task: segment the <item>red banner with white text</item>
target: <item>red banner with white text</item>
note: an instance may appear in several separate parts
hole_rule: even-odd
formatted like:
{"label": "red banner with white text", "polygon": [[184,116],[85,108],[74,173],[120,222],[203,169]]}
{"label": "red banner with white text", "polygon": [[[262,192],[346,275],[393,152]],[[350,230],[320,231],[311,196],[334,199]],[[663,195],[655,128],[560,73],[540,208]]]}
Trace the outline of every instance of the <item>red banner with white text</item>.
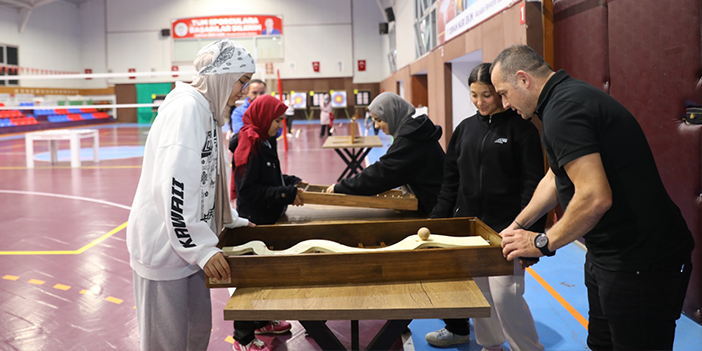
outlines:
{"label": "red banner with white text", "polygon": [[200,17],[180,19],[174,20],[172,24],[173,39],[214,38],[249,37],[271,35],[282,35],[282,16],[254,15],[227,15],[225,16],[218,16]]}

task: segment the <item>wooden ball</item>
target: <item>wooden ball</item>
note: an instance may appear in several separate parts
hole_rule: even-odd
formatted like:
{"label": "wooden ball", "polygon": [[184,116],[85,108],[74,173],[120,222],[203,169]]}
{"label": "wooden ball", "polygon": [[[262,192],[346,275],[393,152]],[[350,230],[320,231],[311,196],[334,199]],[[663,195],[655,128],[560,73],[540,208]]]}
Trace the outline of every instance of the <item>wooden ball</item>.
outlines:
{"label": "wooden ball", "polygon": [[429,238],[430,234],[431,234],[429,229],[425,227],[421,227],[418,231],[417,234],[422,241],[426,241]]}

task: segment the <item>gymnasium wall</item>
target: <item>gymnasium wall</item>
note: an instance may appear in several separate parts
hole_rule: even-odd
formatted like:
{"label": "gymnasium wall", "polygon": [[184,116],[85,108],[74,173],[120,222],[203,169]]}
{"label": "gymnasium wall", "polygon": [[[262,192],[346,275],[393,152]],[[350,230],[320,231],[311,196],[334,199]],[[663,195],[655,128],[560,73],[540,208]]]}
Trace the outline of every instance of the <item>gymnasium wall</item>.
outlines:
{"label": "gymnasium wall", "polygon": [[[125,71],[131,67],[143,72],[153,68],[170,70],[171,56],[170,40],[160,39],[160,29],[170,27],[172,19],[187,17],[207,16],[219,14],[267,14],[283,16],[283,29],[284,63],[274,63],[274,69],[280,69],[281,78],[325,78],[354,76],[356,68],[354,54],[367,61],[367,71],[358,77],[359,82],[378,81],[385,66],[381,64],[380,37],[377,31],[377,23],[382,21],[382,15],[376,3],[362,0],[329,1],[323,0],[226,1],[154,0],[147,1],[135,0],[106,0],[106,20],[107,66],[115,71]],[[269,79],[262,64],[257,64],[258,77]],[[315,73],[312,68],[312,61],[320,61],[320,73]],[[353,41],[353,30],[359,31],[358,44]],[[353,11],[363,15],[353,16]],[[123,50],[126,46],[135,50]],[[141,54],[135,58],[134,51]],[[342,67],[339,71],[339,61]]]}
{"label": "gymnasium wall", "polygon": [[629,109],[639,122],[647,137],[664,183],[674,202],[679,206],[696,241],[696,249],[693,253],[693,271],[683,310],[685,315],[702,324],[702,200],[702,126],[685,123],[683,119],[687,106],[694,103],[702,105],[702,70],[701,5],[699,0],[681,0],[670,2],[651,0],[562,0],[554,2],[554,48],[556,69],[564,69],[574,77],[588,82],[608,93]]}
{"label": "gymnasium wall", "polygon": [[[520,23],[520,5],[517,3],[511,7],[506,9],[467,31],[455,37],[423,56],[408,63],[404,66],[398,66],[398,70],[388,76],[380,82],[381,91],[387,91],[399,93],[398,82],[402,81],[405,93],[403,98],[414,105],[425,102],[429,109],[429,116],[435,124],[442,126],[444,131],[440,142],[445,148],[452,134],[454,123],[453,79],[452,62],[463,62],[467,56],[475,55],[479,52],[479,58],[469,58],[470,62],[490,62],[507,46],[518,43],[541,47],[541,36],[534,40],[530,39],[530,32],[541,31],[540,14],[537,18],[539,23],[534,22]],[[526,21],[533,20],[533,13],[540,10],[536,8],[533,2],[527,2],[526,7]],[[426,74],[426,88],[415,89],[414,84],[424,84],[424,80],[411,79],[412,76]],[[413,27],[406,28],[402,27],[404,31],[411,31]],[[420,92],[427,95],[419,96]],[[460,111],[456,111],[463,117]]]}
{"label": "gymnasium wall", "polygon": [[[396,65],[398,69],[408,65],[416,60],[415,37],[414,22],[415,0],[399,0],[394,2],[393,11],[395,16],[396,38],[396,46],[397,50]],[[387,61],[387,51],[383,58]],[[385,5],[391,1],[384,1]],[[386,74],[381,77],[386,77]],[[383,37],[389,37],[387,35]]]}
{"label": "gymnasium wall", "polygon": [[[126,72],[128,68],[135,68],[137,72],[170,71],[172,63],[172,38],[163,38],[160,33],[161,29],[170,28],[171,19],[222,14],[259,14],[282,15],[284,27],[284,62],[274,63],[274,68],[279,69],[282,78],[326,78],[353,77],[354,83],[376,83],[389,74],[387,59],[387,38],[378,34],[378,23],[384,21],[381,11],[376,2],[361,0],[271,0],[267,1],[177,0],[93,0],[80,6],[58,1],[34,9],[23,32],[18,32],[21,16],[15,8],[0,6],[0,43],[19,46],[20,65],[60,71],[82,72],[89,67],[94,73],[113,72]],[[125,78],[63,81],[21,81],[20,86],[103,88],[109,84],[159,82],[165,78],[138,78],[132,81]],[[265,64],[258,64],[256,77],[270,80],[273,75],[265,73]],[[366,72],[357,72],[357,59],[366,59]],[[312,61],[320,61],[320,73],[313,72]],[[180,71],[191,70],[193,66],[179,66]]]}
{"label": "gymnasium wall", "polygon": [[[21,66],[44,70],[67,71],[78,71],[81,66],[81,29],[78,8],[71,4],[59,1],[38,8],[32,12],[22,33],[19,32],[22,15],[13,7],[0,7],[0,44],[19,46],[19,62]],[[26,81],[19,85],[30,86],[68,88],[79,88],[83,87],[80,81],[44,81],[40,82]]]}

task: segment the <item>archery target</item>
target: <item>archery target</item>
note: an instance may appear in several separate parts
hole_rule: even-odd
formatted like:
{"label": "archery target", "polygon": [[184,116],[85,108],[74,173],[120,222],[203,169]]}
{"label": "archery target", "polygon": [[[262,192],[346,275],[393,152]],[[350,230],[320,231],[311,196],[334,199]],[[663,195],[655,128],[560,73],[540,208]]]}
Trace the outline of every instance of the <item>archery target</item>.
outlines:
{"label": "archery target", "polygon": [[337,108],[343,108],[347,107],[347,98],[346,91],[334,91],[331,95],[331,101],[332,107]]}
{"label": "archery target", "polygon": [[296,109],[303,109],[307,107],[307,98],[306,93],[304,93],[296,92],[292,94],[292,106]]}

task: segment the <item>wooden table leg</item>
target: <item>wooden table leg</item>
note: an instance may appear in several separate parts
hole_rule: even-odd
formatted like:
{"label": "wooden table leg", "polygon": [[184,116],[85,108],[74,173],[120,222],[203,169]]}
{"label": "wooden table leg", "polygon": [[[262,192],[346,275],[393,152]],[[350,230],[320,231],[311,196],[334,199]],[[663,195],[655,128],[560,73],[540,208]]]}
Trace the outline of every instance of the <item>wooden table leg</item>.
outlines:
{"label": "wooden table leg", "polygon": [[93,147],[94,157],[93,159],[95,163],[99,163],[99,131],[95,130],[93,133]]}
{"label": "wooden table leg", "polygon": [[[359,150],[355,163],[355,168],[357,168],[359,172],[363,170],[363,166],[360,164],[362,163],[364,158],[368,155],[371,150],[371,148],[365,148]],[[354,174],[356,173],[354,168]]]}
{"label": "wooden table leg", "polygon": [[404,331],[412,320],[388,320],[368,346],[367,350],[387,350],[391,347]]}
{"label": "wooden table leg", "polygon": [[51,164],[55,164],[58,163],[58,140],[51,140],[47,143],[49,143],[50,161]]}
{"label": "wooden table leg", "polygon": [[341,150],[337,149],[333,149],[342,159],[345,163],[346,167],[340,176],[338,177],[337,182],[345,178],[347,173],[351,170],[351,161],[348,159],[346,157]]}
{"label": "wooden table leg", "polygon": [[359,321],[357,320],[351,320],[351,343],[352,341],[351,350],[357,351],[355,350],[360,350],[359,335]]}
{"label": "wooden table leg", "polygon": [[80,137],[76,134],[72,134],[70,137],[71,168],[81,168],[80,147]]}
{"label": "wooden table leg", "polygon": [[363,160],[371,150],[370,148],[362,148],[358,149],[351,149],[350,152],[348,148],[343,150],[349,157],[348,161],[344,158],[347,163],[347,168],[349,171],[348,177],[352,176],[362,171],[364,167],[360,164],[364,161]]}
{"label": "wooden table leg", "polygon": [[[398,340],[409,324],[412,320],[388,320],[376,335],[368,346],[367,350],[388,350]],[[344,346],[327,326],[325,321],[299,321],[303,326],[307,332],[323,350],[347,350]],[[359,335],[359,320],[351,320],[351,350],[360,350]]]}
{"label": "wooden table leg", "polygon": [[344,346],[327,326],[325,321],[299,321],[303,326],[307,332],[323,350],[347,350]]}
{"label": "wooden table leg", "polygon": [[29,135],[26,135],[25,138],[26,163],[27,168],[34,168],[34,158],[33,160],[34,154],[33,137]]}

